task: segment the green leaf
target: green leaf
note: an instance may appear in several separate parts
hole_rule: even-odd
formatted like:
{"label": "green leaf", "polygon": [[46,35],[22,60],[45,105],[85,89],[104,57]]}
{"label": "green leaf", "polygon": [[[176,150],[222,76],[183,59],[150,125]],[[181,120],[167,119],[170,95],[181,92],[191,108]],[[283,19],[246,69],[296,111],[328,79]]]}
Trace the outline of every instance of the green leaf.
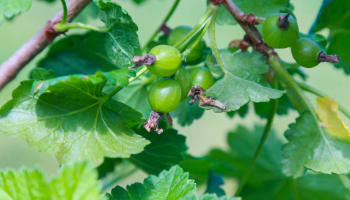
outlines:
{"label": "green leaf", "polygon": [[148,89],[154,77],[153,78],[148,76],[149,74],[148,75],[144,75],[131,83],[126,87],[119,91],[117,95],[114,96],[114,99],[123,103],[133,108],[139,112],[142,113],[142,117],[145,121],[149,116],[152,110],[148,102]]}
{"label": "green leaf", "polygon": [[40,171],[27,169],[23,169],[17,172],[13,170],[6,171],[0,172],[0,199],[5,200],[19,200],[23,199],[34,200],[43,200],[47,199],[50,195],[49,187]]}
{"label": "green leaf", "polygon": [[107,50],[105,47],[106,34],[99,33],[95,32],[87,32],[89,33],[71,35],[60,40],[52,45],[49,50],[45,57],[38,62],[37,67],[43,68],[49,70],[53,70],[56,76],[60,76],[76,74],[93,74],[97,71],[109,71],[117,69],[119,66],[114,64],[107,56]]}
{"label": "green leaf", "polygon": [[[346,30],[340,30],[336,32],[331,33],[329,40],[330,43],[328,47],[327,52],[329,54],[335,54],[339,56],[339,63],[333,65],[337,68],[343,69],[346,74],[349,75],[350,73],[350,59],[348,55],[350,54],[350,49],[348,48],[350,45],[350,28]],[[349,25],[350,27],[350,22]]]}
{"label": "green leaf", "polygon": [[[244,0],[235,0],[234,3],[245,13],[250,14],[248,13],[253,13],[257,16],[262,17],[266,17],[272,14],[287,10],[289,7],[289,0],[252,0],[248,1]],[[224,24],[233,25],[238,24],[232,16],[223,5],[220,5],[217,18],[217,23],[221,25],[226,25]]]}
{"label": "green leaf", "polygon": [[323,200],[343,200],[350,199],[350,194],[348,189],[347,189],[339,178],[340,177],[335,175],[313,174],[309,174],[297,179],[288,178],[277,181],[271,182],[266,182],[260,185],[247,185],[241,194],[244,200],[282,200],[289,199],[308,200],[312,199]]}
{"label": "green leaf", "polygon": [[91,200],[102,199],[101,191],[100,186],[97,180],[97,174],[95,170],[89,165],[85,161],[85,163],[70,165],[72,166],[65,166],[60,170],[60,174],[56,177],[52,179],[50,183],[51,193],[51,199],[82,199]]}
{"label": "green leaf", "polygon": [[77,22],[88,23],[88,20],[91,19],[97,19],[98,17],[98,10],[99,12],[97,5],[93,3],[89,3],[78,15],[73,21],[73,22]]}
{"label": "green leaf", "polygon": [[248,112],[249,110],[249,104],[247,104],[243,106],[238,109],[239,110],[228,112],[226,113],[229,118],[233,118],[237,113],[241,118],[244,118]]}
{"label": "green leaf", "polygon": [[50,79],[55,77],[55,73],[54,71],[50,69],[51,70],[47,70],[43,68],[41,68],[37,67],[39,68],[34,68],[31,72],[30,77],[35,80],[45,80]]}
{"label": "green leaf", "polygon": [[133,64],[132,60],[135,55],[141,54],[141,51],[138,36],[137,34],[138,28],[126,11],[117,4],[109,1],[99,0],[97,4],[101,11],[100,14],[100,19],[105,23],[107,27],[111,27],[109,31],[106,34],[105,45],[109,59],[113,61],[113,63],[120,67],[127,67]]}
{"label": "green leaf", "polygon": [[167,129],[160,135],[153,131],[150,133],[142,128],[135,131],[139,134],[151,142],[151,144],[147,145],[141,153],[134,155],[130,156],[130,161],[140,168],[146,172],[150,174],[159,174],[161,171],[170,169],[173,166],[177,164],[184,159],[185,154],[188,149],[186,145],[186,140],[185,136],[178,134],[176,130],[172,129]]}
{"label": "green leaf", "polygon": [[242,106],[250,102],[264,102],[281,97],[284,91],[282,91],[271,88],[263,76],[268,70],[268,65],[266,64],[266,60],[263,55],[257,52],[241,52],[233,54],[228,50],[221,50],[220,54],[223,60],[226,71],[225,76],[206,91],[206,95],[213,97],[226,105],[226,112],[238,110]]}
{"label": "green leaf", "polygon": [[319,172],[327,174],[335,173],[340,174],[345,174],[350,172],[350,143],[338,139],[329,134],[322,126],[321,128],[319,123],[311,113],[307,112],[298,117],[296,122],[290,125],[288,130],[284,133],[289,142],[283,147],[283,163],[284,167],[283,170],[285,174],[296,177],[302,175],[305,168],[307,168]]}
{"label": "green leaf", "polygon": [[311,29],[311,32],[317,32],[325,28],[330,28],[328,29],[335,30],[340,28],[344,28],[349,29],[350,20],[350,16],[347,14],[349,10],[350,6],[350,2],[346,0],[323,0],[323,2],[318,14],[318,15]]}
{"label": "green leaf", "polygon": [[48,182],[44,178],[41,172],[37,170],[25,169],[18,171],[11,170],[2,172],[0,172],[0,199],[5,200],[45,200],[50,199],[57,200],[61,199],[70,200],[95,200],[102,199],[100,186],[97,180],[97,173],[91,166],[86,163],[78,163],[71,166],[64,166],[60,171],[59,175]]}
{"label": "green leaf", "polygon": [[110,200],[240,200],[240,198],[217,197],[215,194],[205,194],[201,197],[196,196],[196,185],[193,180],[188,178],[189,174],[183,171],[183,169],[178,166],[173,166],[170,170],[161,172],[158,176],[150,176],[144,180],[143,184],[139,183],[135,183],[129,186],[124,189],[122,187],[118,186],[112,190],[110,194],[107,194],[107,199]]}
{"label": "green leaf", "polygon": [[100,18],[110,30],[106,33],[101,33],[90,31],[84,34],[77,34],[66,37],[53,44],[45,57],[41,60],[39,62],[37,66],[48,70],[52,69],[58,77],[59,76],[78,74],[93,74],[97,71],[111,71],[119,68],[123,68],[133,65],[132,58],[136,55],[140,54],[140,46],[137,32],[138,28],[126,11],[119,6],[119,5],[112,2],[104,2],[100,0],[97,5],[98,5],[100,12]]}
{"label": "green leaf", "polygon": [[[313,174],[309,173],[302,177],[295,179],[284,175],[282,171],[283,167],[281,162],[282,158],[281,148],[284,142],[273,130],[269,136],[257,161],[248,181],[241,194],[243,200],[278,200],[293,199],[308,200],[313,199],[328,200],[333,199],[338,200],[349,199],[350,195],[349,191],[341,180],[339,175],[335,175]],[[193,177],[194,174],[198,183],[208,172],[208,165],[212,165],[211,169],[216,172],[220,172],[225,177],[230,177],[237,178],[239,183],[244,176],[249,165],[261,136],[263,128],[259,126],[255,126],[254,130],[250,130],[242,126],[238,126],[235,130],[231,131],[228,135],[229,150],[225,151],[217,149],[212,150],[200,159],[188,158],[181,164],[186,163],[184,167]],[[227,170],[231,168],[235,170]]]}
{"label": "green leaf", "polygon": [[1,0],[0,3],[0,22],[1,24],[1,19],[3,15],[6,20],[10,20],[12,19],[23,12],[27,11],[31,7],[32,1],[30,0]]}
{"label": "green leaf", "polygon": [[146,180],[145,178],[144,184],[137,183],[127,187],[127,190],[125,190],[120,187],[116,187],[108,196],[109,200],[134,200],[138,199],[147,200],[178,200],[190,194],[195,192],[196,186],[194,182],[188,178],[188,173],[185,173],[179,166],[174,166],[168,171],[164,171],[157,176],[149,176]]}
{"label": "green leaf", "polygon": [[182,199],[183,200],[241,200],[241,198],[239,197],[231,197],[231,198],[224,196],[219,197],[215,194],[205,194],[200,197],[199,197],[194,194],[192,194]]}
{"label": "green leaf", "polygon": [[200,107],[198,102],[192,105],[189,104],[189,98],[185,98],[187,99],[183,100],[177,108],[177,109],[172,112],[171,115],[176,118],[178,123],[182,126],[190,126],[194,121],[195,120],[200,119],[204,113],[204,109]]}
{"label": "green leaf", "polygon": [[208,193],[212,193],[218,195],[216,196],[221,196],[225,195],[225,191],[220,187],[225,184],[222,176],[220,175],[222,174],[217,174],[211,171],[210,170],[208,178],[207,187],[205,192]]}
{"label": "green leaf", "polygon": [[[255,126],[253,130],[248,129],[241,125],[228,133],[227,138],[228,146],[230,147],[228,151],[224,151],[219,149],[213,149],[209,151],[209,153],[200,159],[196,159],[187,157],[185,161],[181,163],[185,170],[190,172],[191,176],[194,174],[197,182],[203,182],[210,170],[221,174],[226,177],[234,177],[242,178],[250,164],[252,158],[260,140],[263,130],[263,126]],[[255,177],[248,180],[248,184],[260,184],[264,182],[276,180],[285,177],[282,172],[281,157],[281,150],[282,142],[273,130],[270,134],[262,152],[256,162],[254,170],[250,177]]]}
{"label": "green leaf", "polygon": [[135,133],[130,127],[140,123],[140,114],[124,104],[108,98],[102,94],[102,90],[105,84],[105,78],[98,76],[79,76],[78,75],[53,79],[39,83],[31,81],[24,82],[13,92],[13,99],[3,106],[0,110],[0,128],[1,132],[9,135],[16,135],[25,139],[33,147],[42,152],[54,153],[61,163],[68,163],[81,160],[90,160],[95,166],[101,164],[104,157],[128,157],[132,154],[140,153],[149,142],[145,139]]}
{"label": "green leaf", "polygon": [[349,12],[350,6],[350,2],[346,0],[324,0],[317,17],[310,31],[311,32],[317,32],[327,28],[330,30],[328,41],[329,41],[329,45],[326,53],[333,54],[337,54],[341,61],[333,66],[343,69],[346,74],[350,74],[350,59],[349,57],[350,51],[348,47],[350,44],[350,17]]}
{"label": "green leaf", "polygon": [[[287,95],[283,95],[278,101],[277,114],[280,115],[284,115],[288,114],[288,111],[293,109],[293,107]],[[264,102],[260,103],[254,103],[254,108],[257,115],[262,118],[267,118],[269,114],[271,105],[270,104],[269,102]]]}

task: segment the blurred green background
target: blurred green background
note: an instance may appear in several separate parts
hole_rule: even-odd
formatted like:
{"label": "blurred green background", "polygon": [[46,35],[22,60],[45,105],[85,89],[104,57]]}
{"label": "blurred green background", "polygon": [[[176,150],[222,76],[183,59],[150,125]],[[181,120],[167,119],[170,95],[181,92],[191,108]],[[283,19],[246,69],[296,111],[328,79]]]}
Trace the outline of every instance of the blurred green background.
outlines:
{"label": "blurred green background", "polygon": [[[179,132],[187,136],[187,143],[189,147],[189,152],[195,155],[199,155],[203,154],[210,148],[216,146],[226,148],[226,132],[234,127],[239,123],[243,123],[250,127],[256,123],[262,124],[265,122],[254,115],[254,113],[249,113],[248,117],[244,119],[237,117],[230,119],[223,114],[217,114],[207,110],[204,116],[201,120],[195,122],[189,127],[182,127],[175,125]],[[33,1],[33,5],[29,12],[24,13],[10,23],[6,22],[0,25],[0,63],[4,61],[41,28],[60,8],[60,3],[49,4],[38,1]],[[29,147],[23,140],[16,138],[0,135],[0,168],[20,168],[21,166],[38,167],[51,174],[57,171],[58,164],[52,155],[37,152]],[[315,68],[303,70],[309,75],[308,83],[311,85],[324,91],[337,101],[350,109],[350,94],[349,92],[350,78],[346,77],[341,70],[337,70],[328,64],[322,64]],[[119,0],[118,2],[128,11],[139,26],[139,34],[141,43],[145,42],[153,31],[157,28],[172,3],[172,0],[151,0],[143,5],[137,6],[128,0]],[[192,25],[196,24],[205,10],[206,6],[206,0],[183,0],[180,4],[178,9],[169,23],[171,27],[184,24]],[[300,27],[300,31],[306,33],[313,22],[316,16],[322,0],[290,0],[295,8],[294,12],[296,16]],[[225,47],[230,40],[240,38],[244,35],[239,26],[217,26],[217,34],[219,47]],[[30,70],[38,59],[46,53],[43,52],[23,70],[13,82],[0,92],[0,106],[10,99],[12,90],[18,86],[19,82],[27,77]],[[279,117],[275,120],[274,127],[281,135],[286,129],[288,124],[294,121],[297,114],[293,112],[287,116]],[[288,49],[280,51],[280,55],[286,60],[293,61]],[[327,36],[327,30],[323,32]]]}

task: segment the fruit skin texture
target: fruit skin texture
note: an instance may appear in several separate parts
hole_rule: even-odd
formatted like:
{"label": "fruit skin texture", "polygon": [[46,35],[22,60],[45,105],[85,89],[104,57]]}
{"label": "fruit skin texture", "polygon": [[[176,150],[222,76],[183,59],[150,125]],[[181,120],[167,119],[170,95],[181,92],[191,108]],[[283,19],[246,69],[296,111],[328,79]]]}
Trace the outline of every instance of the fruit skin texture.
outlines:
{"label": "fruit skin texture", "polygon": [[181,53],[175,48],[171,46],[165,45],[159,45],[153,48],[152,48],[149,54],[153,54],[156,58],[156,61],[151,65],[147,66],[148,69],[154,74],[161,77],[167,77],[173,75],[177,70],[180,67],[182,59],[181,58]]}
{"label": "fruit skin texture", "polygon": [[148,97],[148,101],[152,109],[153,110],[157,112],[163,113],[167,113],[172,111],[176,109],[178,106],[181,100],[181,93],[182,93],[180,84],[176,81],[171,79],[161,79],[163,80],[159,80],[152,85],[149,92]]}
{"label": "fruit skin texture", "polygon": [[319,64],[318,57],[319,53],[321,52],[321,48],[313,40],[306,38],[301,38],[300,40],[299,38],[291,48],[293,57],[296,61],[296,62],[302,66],[309,68],[313,67]]}
{"label": "fruit skin texture", "polygon": [[181,97],[181,101],[182,100],[186,98],[188,93],[192,86],[192,79],[191,75],[189,71],[183,68],[179,68],[175,75],[175,80],[180,84],[182,93]]}
{"label": "fruit skin texture", "polygon": [[291,15],[288,17],[289,21],[289,26],[287,29],[283,29],[278,26],[279,15],[275,15],[267,18],[263,24],[262,31],[263,38],[266,43],[273,48],[286,48],[292,46],[294,43],[298,38],[299,29],[295,18]]}
{"label": "fruit skin texture", "polygon": [[[168,45],[169,45],[173,46],[184,38],[192,29],[190,26],[188,26],[182,25],[184,26],[179,26],[173,29],[170,34],[167,40]],[[204,40],[201,40],[194,48],[191,52],[191,53],[187,55],[186,59],[186,63],[190,64],[194,64],[199,62],[201,59],[203,55],[202,51],[203,51],[205,47],[205,43]],[[188,46],[188,47],[192,46],[192,44],[196,41],[192,41]]]}
{"label": "fruit skin texture", "polygon": [[211,87],[214,83],[215,82],[214,78],[211,73],[210,73],[208,69],[204,68],[198,68],[193,70],[192,70],[191,74],[192,78],[192,85],[195,86],[199,86],[203,89],[206,90]]}

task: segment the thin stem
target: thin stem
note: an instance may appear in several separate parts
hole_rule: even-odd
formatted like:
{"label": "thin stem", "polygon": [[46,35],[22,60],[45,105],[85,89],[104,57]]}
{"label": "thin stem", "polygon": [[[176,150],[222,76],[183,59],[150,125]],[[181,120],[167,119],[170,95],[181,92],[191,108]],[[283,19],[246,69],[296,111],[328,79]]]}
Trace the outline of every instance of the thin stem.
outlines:
{"label": "thin stem", "polygon": [[66,24],[68,20],[68,10],[66,2],[66,0],[61,0],[62,5],[63,9],[63,13],[62,20],[60,23],[62,24]]}
{"label": "thin stem", "polygon": [[[172,6],[168,12],[166,16],[163,20],[161,24],[162,25],[167,23],[177,8],[181,0],[175,0]],[[146,43],[144,47],[145,48],[150,45],[150,44],[157,36],[160,31],[159,27],[158,27],[151,36]]]}
{"label": "thin stem", "polygon": [[145,65],[141,70],[137,72],[135,77],[133,77],[129,78],[129,83],[135,80],[145,73],[145,72],[149,70],[148,69]]}
{"label": "thin stem", "polygon": [[199,32],[203,30],[203,29],[210,20],[210,19],[214,13],[217,9],[217,7],[215,6],[209,6],[206,11],[204,15],[196,26],[195,25],[192,29],[184,38],[174,45],[174,47],[179,49],[182,52],[190,42]]}
{"label": "thin stem", "polygon": [[[141,70],[137,72],[135,77],[130,77],[128,81],[129,81],[129,83],[135,80],[141,76],[147,71],[148,71],[148,69],[145,65]],[[105,96],[105,100],[107,101],[108,100],[111,98],[116,94],[123,88],[121,87],[116,87],[112,92]]]}
{"label": "thin stem", "polygon": [[60,23],[55,25],[55,30],[58,32],[64,32],[70,29],[83,29],[95,31],[100,32],[108,32],[110,29],[110,27],[101,28],[86,24],[80,23],[70,23],[62,24]]}
{"label": "thin stem", "polygon": [[216,11],[212,18],[212,20],[210,24],[210,28],[209,33],[211,42],[211,46],[215,57],[218,64],[222,71],[224,72],[226,71],[218,49],[217,47],[216,38],[216,31],[215,29],[216,25],[216,21],[217,13]]}
{"label": "thin stem", "polygon": [[203,29],[198,37],[197,39],[196,37],[196,41],[192,44],[191,45],[185,52],[184,50],[183,57],[185,58],[192,52],[201,41],[201,40],[207,31],[209,27],[210,23],[207,23],[207,24]]}
{"label": "thin stem", "polygon": [[131,168],[128,172],[124,173],[121,175],[116,173],[116,175],[112,178],[102,185],[102,189],[103,193],[107,192],[107,190],[113,186],[118,182],[123,179],[131,175],[137,171],[137,168],[133,167],[134,168]]}
{"label": "thin stem", "polygon": [[[298,82],[297,83],[301,89],[317,96],[322,97],[329,96],[327,95],[326,94],[311,86],[306,84],[307,83]],[[339,111],[343,113],[346,117],[350,119],[350,111],[349,111],[342,105],[338,103]]]}
{"label": "thin stem", "polygon": [[[275,114],[277,111],[278,104],[278,100],[276,99],[272,99],[270,105],[270,111],[267,120],[267,122],[264,129],[263,134],[261,138],[257,148],[255,152],[254,156],[250,163],[248,168],[247,171],[243,177],[241,182],[235,194],[235,196],[239,196],[239,195],[242,191],[248,179],[252,172],[258,158],[262,152],[265,142],[266,142],[272,127],[273,122]],[[276,78],[273,83],[273,87],[276,88],[277,84]]]}
{"label": "thin stem", "polygon": [[306,111],[313,111],[312,107],[302,92],[302,91],[297,84],[289,74],[281,65],[280,61],[277,55],[272,54],[269,58],[269,63],[272,68],[276,73],[276,74],[279,78],[279,79],[283,84],[287,91],[287,94],[289,98],[294,106],[299,112],[300,113],[302,113]]}

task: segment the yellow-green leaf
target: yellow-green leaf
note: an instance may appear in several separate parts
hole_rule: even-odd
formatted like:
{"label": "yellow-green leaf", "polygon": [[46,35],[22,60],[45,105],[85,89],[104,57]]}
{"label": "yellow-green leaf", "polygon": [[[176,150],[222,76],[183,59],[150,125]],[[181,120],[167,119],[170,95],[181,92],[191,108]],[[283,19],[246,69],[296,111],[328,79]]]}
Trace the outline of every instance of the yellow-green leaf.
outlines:
{"label": "yellow-green leaf", "polygon": [[346,124],[344,122],[339,116],[338,113],[338,105],[335,101],[328,97],[322,97],[317,98],[317,112],[321,122],[326,129],[328,133],[335,137],[339,139],[344,140],[350,141],[350,131]]}

